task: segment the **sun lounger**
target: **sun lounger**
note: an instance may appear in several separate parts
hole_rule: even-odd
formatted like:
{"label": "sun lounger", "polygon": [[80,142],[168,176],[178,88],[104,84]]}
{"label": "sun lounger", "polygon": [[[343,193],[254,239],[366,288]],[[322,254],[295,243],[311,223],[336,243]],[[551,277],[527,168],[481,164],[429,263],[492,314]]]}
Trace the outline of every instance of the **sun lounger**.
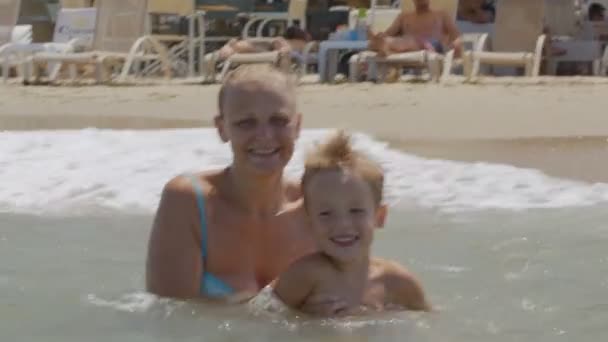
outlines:
{"label": "sun lounger", "polygon": [[[0,0],[0,52],[5,45],[10,43],[11,41],[13,30],[16,25],[19,13],[20,5],[21,0]],[[0,66],[2,66],[2,73],[4,78],[7,79],[11,66],[8,58],[2,58],[0,54]]]}
{"label": "sun lounger", "polygon": [[[5,63],[10,63],[14,65],[20,65],[25,63],[27,57],[41,52],[62,53],[74,52],[78,50],[84,50],[91,47],[94,34],[96,12],[95,8],[62,8],[58,14],[53,37],[53,41],[48,43],[30,43],[17,42],[6,44],[0,48],[0,59],[3,59]],[[54,74],[59,73],[60,64],[55,62],[55,65],[49,68],[49,73]],[[6,82],[7,77],[6,72],[3,76]]]}
{"label": "sun lounger", "polygon": [[[225,60],[220,60],[219,53],[216,51],[205,55],[204,59],[206,79],[209,82],[216,82],[217,68],[219,63],[223,63],[219,78],[221,80],[232,66],[240,64],[264,63],[276,65],[287,71],[291,64],[291,56],[282,56],[279,52],[273,51],[263,52],[237,53],[230,56]],[[251,17],[242,30],[242,39],[252,41],[266,41],[274,39],[267,37],[262,37],[262,32],[265,25],[271,21],[285,21],[288,25],[292,25],[295,20],[298,20],[300,27],[305,29],[306,21],[307,0],[290,0],[287,12],[267,12],[251,13]],[[248,36],[252,24],[260,22],[257,28],[257,33],[255,37]]]}
{"label": "sun lounger", "polygon": [[[205,78],[207,82],[221,81],[230,69],[236,65],[245,64],[272,64],[288,71],[290,63],[290,56],[283,56],[277,51],[242,53],[237,53],[233,54],[224,60],[221,60],[219,54],[219,50],[205,55],[204,59],[205,69]],[[269,43],[275,38],[249,38],[247,41],[263,43]],[[217,68],[220,63],[222,63],[220,74],[217,76]]]}
{"label": "sun lounger", "polygon": [[492,42],[492,51],[465,51],[464,62],[465,72],[468,82],[473,80],[479,75],[480,65],[485,64],[504,66],[524,67],[526,76],[536,77],[539,73],[545,39],[543,32],[543,23],[545,4],[545,0],[497,0],[497,15],[494,30],[494,38]]}
{"label": "sun lounger", "polygon": [[[98,83],[109,80],[112,69],[119,66],[121,71],[117,82],[124,82],[135,63],[139,62],[160,60],[163,66],[162,73],[166,78],[170,77],[171,72],[166,48],[157,40],[148,35],[144,35],[145,31],[148,0],[104,0],[96,1],[97,15],[92,51],[76,53],[41,53],[29,58],[28,72],[33,72],[36,81],[40,78],[39,67],[50,62],[58,62],[70,66],[71,75],[73,79],[77,65],[93,65],[95,69],[95,78]],[[54,81],[57,75],[50,75],[50,81]],[[30,82],[29,76],[24,82]]]}
{"label": "sun lounger", "polygon": [[[386,74],[387,67],[405,67],[426,68],[429,72],[431,79],[438,81],[446,76],[452,69],[454,55],[454,51],[449,51],[444,55],[430,51],[424,50],[418,51],[392,54],[385,57],[379,57],[376,52],[366,51],[352,56],[350,60],[350,77],[351,81],[356,81],[359,77],[358,72],[361,67],[361,63],[367,63],[372,66],[369,73],[373,76],[377,77],[377,81],[382,81]],[[401,10],[382,9],[372,10],[371,26],[373,32],[380,32],[385,30],[399,14]],[[445,11],[455,20],[457,8],[458,0],[431,0],[431,6],[435,9],[441,9]],[[401,7],[406,11],[412,11],[413,9],[411,1],[404,0]],[[380,20],[380,25],[376,25],[376,20]],[[378,69],[377,73],[373,71],[374,67]]]}
{"label": "sun lounger", "polygon": [[255,12],[251,13],[248,21],[244,26],[242,32],[242,39],[250,38],[249,32],[254,24],[259,23],[256,29],[256,33],[255,37],[262,37],[263,30],[269,22],[276,21],[283,21],[289,26],[293,25],[295,21],[298,21],[300,29],[306,29],[306,13],[308,4],[308,0],[290,0],[287,12]]}
{"label": "sun lounger", "polygon": [[[155,16],[156,30],[152,32],[148,32],[152,37],[161,42],[171,44],[168,53],[174,75],[193,77],[196,71],[195,58],[200,55],[198,70],[202,75],[204,67],[202,58],[205,54],[205,12],[196,10],[193,0],[148,0],[148,10],[150,17]],[[148,64],[143,71],[144,75],[159,72],[162,66],[161,60],[157,60]],[[188,32],[182,32],[174,27],[181,19],[186,19]],[[170,22],[174,24],[166,24]]]}
{"label": "sun lounger", "polygon": [[545,8],[545,23],[551,34],[553,47],[561,49],[565,52],[559,55],[553,55],[549,54],[547,57],[547,73],[554,75],[557,73],[557,67],[560,62],[584,62],[591,63],[592,67],[592,72],[595,76],[600,73],[601,52],[601,43],[597,39],[585,37],[584,27],[584,23],[580,22],[576,14],[576,8],[575,3],[571,0],[547,0]]}

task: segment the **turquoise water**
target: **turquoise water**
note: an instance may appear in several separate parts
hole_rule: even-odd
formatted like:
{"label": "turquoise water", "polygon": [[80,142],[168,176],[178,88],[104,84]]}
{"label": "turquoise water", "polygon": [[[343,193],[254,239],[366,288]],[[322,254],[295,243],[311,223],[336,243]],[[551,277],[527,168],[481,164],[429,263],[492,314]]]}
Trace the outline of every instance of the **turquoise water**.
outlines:
{"label": "turquoise water", "polygon": [[601,341],[608,333],[608,219],[608,205],[573,208],[513,211],[489,210],[450,214],[403,204],[392,208],[387,227],[377,233],[374,249],[376,255],[401,261],[420,277],[437,312],[431,314],[389,313],[368,317],[321,321],[308,321],[247,306],[219,307],[158,299],[143,292],[145,250],[151,219],[150,215],[130,216],[117,212],[94,216],[71,217],[0,214],[0,330],[5,341],[242,341],[294,340],[299,341],[565,341]]}

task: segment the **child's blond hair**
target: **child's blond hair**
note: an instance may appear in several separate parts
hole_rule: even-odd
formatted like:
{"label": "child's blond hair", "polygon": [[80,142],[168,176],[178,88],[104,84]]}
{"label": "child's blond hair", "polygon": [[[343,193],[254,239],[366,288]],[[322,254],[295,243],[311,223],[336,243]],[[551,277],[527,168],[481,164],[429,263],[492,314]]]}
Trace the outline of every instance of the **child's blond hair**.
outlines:
{"label": "child's blond hair", "polygon": [[[348,170],[355,173],[363,179],[371,188],[375,204],[380,205],[383,197],[384,175],[383,171],[379,164],[375,162],[360,152],[353,149],[350,136],[343,131],[338,131],[308,154],[305,163],[305,168],[301,183],[302,190],[305,195],[305,189],[310,179],[320,172],[333,170],[342,171]],[[304,198],[306,202],[306,196]]]}

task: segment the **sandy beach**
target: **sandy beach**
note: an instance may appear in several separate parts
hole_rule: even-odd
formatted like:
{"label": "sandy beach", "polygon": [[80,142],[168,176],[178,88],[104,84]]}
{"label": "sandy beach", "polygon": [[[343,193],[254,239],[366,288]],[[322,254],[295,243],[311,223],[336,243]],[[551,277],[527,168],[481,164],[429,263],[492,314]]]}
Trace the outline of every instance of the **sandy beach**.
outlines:
{"label": "sandy beach", "polygon": [[[535,83],[511,79],[486,79],[482,84],[468,85],[452,82],[444,85],[406,82],[378,85],[369,83],[329,85],[304,84],[299,87],[299,104],[304,117],[304,128],[338,127],[364,132],[409,152],[435,158],[471,161],[489,161],[542,169],[549,174],[592,181],[608,181],[608,81],[600,78],[544,78]],[[160,84],[139,86],[27,87],[14,85],[0,86],[0,130],[75,129],[90,127],[121,129],[150,129],[209,126],[217,110],[216,98],[219,85]]]}

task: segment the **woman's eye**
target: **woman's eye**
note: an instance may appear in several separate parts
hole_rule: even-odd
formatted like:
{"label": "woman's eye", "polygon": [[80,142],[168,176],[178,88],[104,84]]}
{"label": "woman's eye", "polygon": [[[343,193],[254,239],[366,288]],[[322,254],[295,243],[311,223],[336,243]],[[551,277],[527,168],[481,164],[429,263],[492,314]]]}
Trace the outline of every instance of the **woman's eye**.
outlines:
{"label": "woman's eye", "polygon": [[244,119],[246,120],[241,120],[236,122],[235,125],[240,128],[250,128],[254,126],[256,122],[255,121],[254,119]]}

